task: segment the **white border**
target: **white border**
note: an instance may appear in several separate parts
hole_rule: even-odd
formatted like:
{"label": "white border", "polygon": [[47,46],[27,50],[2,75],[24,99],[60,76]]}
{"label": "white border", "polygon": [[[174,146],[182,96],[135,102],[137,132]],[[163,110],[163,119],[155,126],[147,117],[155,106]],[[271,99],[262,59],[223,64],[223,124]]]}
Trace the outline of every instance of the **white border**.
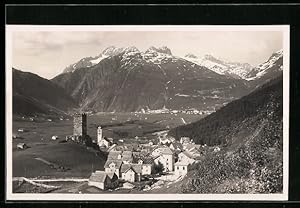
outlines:
{"label": "white border", "polygon": [[[6,25],[6,113],[6,196],[6,200],[47,200],[96,201],[184,201],[215,200],[262,201],[262,200],[275,201],[288,200],[288,194],[289,140],[289,72],[290,29],[290,25],[257,25],[249,26],[241,25],[237,26],[227,25],[186,26],[180,25],[172,26],[168,25],[148,26],[106,26],[100,25],[94,26],[58,26],[16,25]],[[40,194],[12,193],[12,151],[7,151],[12,149],[12,64],[12,31],[283,31],[283,90],[283,194],[64,194]]]}

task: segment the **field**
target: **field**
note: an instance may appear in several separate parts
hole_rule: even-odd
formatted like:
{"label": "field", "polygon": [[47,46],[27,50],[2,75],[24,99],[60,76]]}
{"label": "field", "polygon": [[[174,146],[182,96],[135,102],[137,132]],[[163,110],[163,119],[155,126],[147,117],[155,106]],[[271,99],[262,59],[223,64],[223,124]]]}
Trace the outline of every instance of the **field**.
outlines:
{"label": "field", "polygon": [[[35,117],[32,119],[25,117],[14,117],[13,126],[13,134],[17,136],[17,139],[13,139],[13,160],[12,164],[14,177],[26,177],[30,178],[39,177],[81,177],[85,178],[89,177],[92,171],[97,170],[103,170],[103,166],[106,160],[106,155],[103,153],[98,153],[94,150],[81,145],[70,143],[64,143],[65,135],[71,135],[73,130],[72,123],[72,118],[52,118],[48,122],[48,118]],[[95,141],[97,126],[101,125],[103,128],[103,136],[112,137],[117,143],[121,139],[126,143],[131,143],[144,142],[154,138],[152,133],[177,126],[183,124],[182,118],[188,123],[201,119],[201,115],[181,114],[147,114],[125,113],[99,113],[95,115],[88,116],[88,133]],[[30,147],[24,150],[17,150],[17,143],[25,143]],[[58,136],[59,140],[53,140],[50,138],[54,135]],[[21,129],[25,130],[23,132],[17,131]]]}

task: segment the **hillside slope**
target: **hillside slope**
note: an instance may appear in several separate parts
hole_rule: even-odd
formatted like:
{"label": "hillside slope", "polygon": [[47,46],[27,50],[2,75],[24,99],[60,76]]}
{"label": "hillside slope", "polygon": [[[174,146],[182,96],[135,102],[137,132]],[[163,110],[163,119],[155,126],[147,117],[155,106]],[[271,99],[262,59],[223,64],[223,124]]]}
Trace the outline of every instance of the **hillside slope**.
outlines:
{"label": "hillside slope", "polygon": [[23,72],[19,70],[13,68],[13,106],[13,114],[31,115],[39,113],[46,114],[63,114],[67,112],[72,108],[76,107],[74,100],[66,93],[64,89],[55,84],[48,80],[40,77],[32,73],[27,72]]}
{"label": "hillside slope", "polygon": [[238,129],[240,124],[250,118],[259,115],[264,116],[263,114],[267,108],[270,102],[275,102],[276,106],[275,112],[277,115],[282,117],[282,75],[264,85],[248,95],[243,97],[228,104],[216,112],[198,121],[184,126],[180,126],[170,131],[169,134],[178,138],[185,136],[191,137],[196,143],[210,145],[227,144],[231,141],[232,136],[240,130],[244,131],[244,129]]}
{"label": "hillside slope", "polygon": [[203,155],[203,160],[192,166],[188,174],[180,184],[181,191],[185,193],[281,193],[283,185],[283,158],[282,154],[283,148],[283,125],[282,121],[283,111],[282,88],[282,76],[269,82],[252,93],[244,97],[229,104],[215,113],[195,123],[176,128],[170,132],[174,136],[191,136],[197,143],[213,145],[218,145],[222,148],[220,152],[210,151]]}

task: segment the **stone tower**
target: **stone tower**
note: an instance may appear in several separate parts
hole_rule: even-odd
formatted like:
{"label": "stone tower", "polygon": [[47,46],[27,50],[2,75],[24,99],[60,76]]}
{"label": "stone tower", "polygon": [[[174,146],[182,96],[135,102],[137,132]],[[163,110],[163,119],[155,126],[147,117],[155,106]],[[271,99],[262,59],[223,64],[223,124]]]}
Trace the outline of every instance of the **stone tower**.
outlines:
{"label": "stone tower", "polygon": [[102,136],[102,130],[101,126],[98,126],[97,131],[97,144],[100,145],[101,144]]}
{"label": "stone tower", "polygon": [[77,113],[79,114],[75,114],[73,120],[73,135],[82,136],[86,136],[87,134],[87,117],[85,113],[81,114]]}

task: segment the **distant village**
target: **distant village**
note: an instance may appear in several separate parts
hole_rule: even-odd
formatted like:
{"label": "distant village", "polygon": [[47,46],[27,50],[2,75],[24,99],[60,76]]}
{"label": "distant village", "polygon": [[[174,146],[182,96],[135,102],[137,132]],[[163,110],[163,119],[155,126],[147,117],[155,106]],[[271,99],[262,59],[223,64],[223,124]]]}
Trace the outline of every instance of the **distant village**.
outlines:
{"label": "distant village", "polygon": [[144,114],[156,114],[156,113],[160,114],[164,113],[173,114],[177,114],[181,113],[188,114],[207,115],[208,115],[216,111],[216,109],[214,108],[210,110],[199,110],[195,108],[193,108],[182,110],[171,110],[166,108],[162,108],[162,109],[153,110],[147,109],[141,109],[141,111],[140,112]]}
{"label": "distant village", "polygon": [[[73,119],[73,135],[66,136],[66,140],[84,144],[98,148],[102,151],[107,153],[107,160],[103,166],[104,171],[97,170],[91,174],[88,184],[89,186],[93,186],[103,190],[119,188],[122,182],[122,188],[133,188],[135,183],[147,180],[152,176],[163,175],[168,175],[174,179],[174,180],[182,178],[187,174],[191,165],[200,161],[203,153],[201,150],[205,149],[206,145],[200,145],[196,144],[188,137],[181,137],[180,141],[176,141],[173,137],[167,135],[167,131],[156,132],[157,140],[156,142],[150,141],[145,144],[139,144],[137,149],[129,145],[118,145],[113,138],[108,138],[104,135],[101,126],[98,126],[97,131],[97,140],[93,141],[87,134],[87,114],[75,114]],[[219,151],[219,148],[215,148],[214,151]]]}

